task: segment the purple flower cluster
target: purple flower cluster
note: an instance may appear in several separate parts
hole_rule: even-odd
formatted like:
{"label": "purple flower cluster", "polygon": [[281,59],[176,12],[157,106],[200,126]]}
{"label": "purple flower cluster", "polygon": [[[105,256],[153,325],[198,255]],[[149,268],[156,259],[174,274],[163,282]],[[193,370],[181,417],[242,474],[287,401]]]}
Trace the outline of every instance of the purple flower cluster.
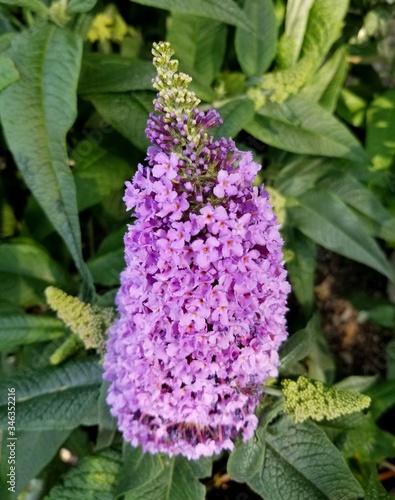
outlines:
{"label": "purple flower cluster", "polygon": [[191,459],[208,456],[233,447],[233,440],[241,433],[244,440],[251,438],[257,425],[256,410],[266,379],[277,375],[278,349],[286,337],[285,321],[286,299],[289,289],[282,263],[282,242],[267,192],[251,185],[260,166],[252,160],[252,154],[239,151],[232,140],[215,141],[206,131],[219,124],[219,114],[212,110],[205,113],[196,109],[187,114],[166,113],[159,98],[155,103],[157,115],[151,114],[148,124],[147,135],[153,144],[148,150],[148,166],[139,166],[132,182],[128,182],[124,200],[128,210],[133,209],[135,220],[125,237],[126,268],[121,275],[121,287],[116,299],[120,316],[110,331],[104,364],[105,378],[111,382],[107,400],[126,440],[152,453],[182,454]]}

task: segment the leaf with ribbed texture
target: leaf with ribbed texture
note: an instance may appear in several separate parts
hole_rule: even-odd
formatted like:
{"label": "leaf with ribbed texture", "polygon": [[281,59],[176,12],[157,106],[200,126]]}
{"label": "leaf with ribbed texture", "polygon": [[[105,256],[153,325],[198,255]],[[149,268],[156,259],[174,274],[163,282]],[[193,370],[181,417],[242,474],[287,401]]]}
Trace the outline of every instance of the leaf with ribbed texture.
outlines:
{"label": "leaf with ribbed texture", "polygon": [[347,52],[347,48],[342,46],[331,56],[319,70],[310,85],[309,85],[302,90],[302,94],[315,102],[319,102],[321,106],[330,111],[332,111],[336,106],[337,100],[345,80],[347,73],[348,64],[346,58]]}
{"label": "leaf with ribbed texture", "polygon": [[0,92],[9,85],[13,83],[19,79],[19,74],[13,62],[10,58],[4,57],[0,57]]}
{"label": "leaf with ribbed texture", "polygon": [[[16,494],[20,493],[28,484],[30,480],[34,479],[48,463],[52,460],[59,450],[59,448],[67,438],[71,431],[69,430],[51,430],[47,431],[17,431],[16,451],[17,463],[17,468],[18,472],[16,476]],[[4,460],[4,465],[7,463]],[[8,467],[3,468],[8,469]]]}
{"label": "leaf with ribbed texture", "polygon": [[275,56],[277,47],[277,25],[274,6],[272,0],[247,0],[244,4],[244,12],[246,17],[253,23],[255,28],[254,32],[237,27],[235,38],[235,47],[238,60],[243,71],[248,76],[261,76],[270,66]]}
{"label": "leaf with ribbed texture", "polygon": [[289,0],[286,7],[285,30],[280,40],[280,60],[282,68],[292,66],[298,61],[304,38],[310,10],[315,0]]}
{"label": "leaf with ribbed texture", "polygon": [[121,466],[121,458],[120,454],[114,450],[106,450],[94,455],[86,456],[73,468],[66,474],[63,481],[63,485],[59,485],[52,488],[45,500],[114,500],[114,491]]}
{"label": "leaf with ribbed texture", "polygon": [[60,430],[71,429],[79,425],[86,416],[91,416],[92,410],[97,405],[102,377],[102,371],[98,363],[98,359],[94,357],[87,357],[82,360],[72,361],[56,368],[49,368],[38,371],[29,371],[14,376],[9,380],[3,380],[0,384],[0,428],[7,428],[7,387],[15,387],[18,424],[18,430],[44,430],[55,429]]}
{"label": "leaf with ribbed texture", "polygon": [[23,33],[17,36],[7,54],[13,61],[21,76],[19,80],[6,88],[0,95],[0,113],[5,137],[27,185],[60,235],[64,240],[85,283],[85,298],[90,298],[93,293],[93,284],[88,270],[82,259],[80,231],[74,182],[68,163],[66,147],[66,133],[73,123],[76,115],[76,91],[82,51],[82,40],[76,35],[65,29],[61,29],[53,25],[45,25]]}
{"label": "leaf with ribbed texture", "polygon": [[284,150],[300,154],[318,155],[344,158],[368,164],[369,160],[361,145],[346,127],[342,124],[329,112],[324,110],[321,106],[302,96],[293,96],[282,104],[270,103],[261,108],[252,121],[246,127],[247,132],[263,142]]}
{"label": "leaf with ribbed texture", "polygon": [[379,198],[375,196],[374,192],[363,184],[354,176],[343,171],[333,170],[331,173],[318,182],[318,186],[331,192],[335,195],[343,200],[343,201],[369,218],[377,224],[375,235],[388,240],[395,240],[395,219],[382,204]]}
{"label": "leaf with ribbed texture", "polygon": [[395,140],[394,136],[395,120],[395,89],[391,89],[377,97],[368,108],[366,119],[367,123],[367,127],[366,148],[372,159],[373,165],[377,168],[388,168],[395,162]]}
{"label": "leaf with ribbed texture", "polygon": [[29,244],[29,239],[25,242],[22,240],[21,242],[9,243],[4,243],[0,245],[0,272],[8,273],[29,278],[34,278],[45,282],[49,284],[57,284],[61,287],[67,287],[68,281],[68,276],[58,263],[51,258],[43,249],[33,244]]}
{"label": "leaf with ribbed texture", "polygon": [[[74,173],[75,185],[76,183],[78,209],[81,211],[85,209],[101,202],[103,198],[117,191],[122,198],[121,190],[123,193],[125,180],[131,176],[131,168],[127,161],[104,149],[96,145],[93,139],[91,144],[83,141],[75,146],[72,156],[75,162]],[[103,136],[98,135],[98,140]]]}
{"label": "leaf with ribbed texture", "polygon": [[134,145],[138,148],[144,151],[150,144],[145,134],[144,128],[141,124],[146,122],[150,113],[153,109],[152,102],[156,94],[150,92],[141,92],[138,91],[130,93],[96,94],[90,94],[84,95],[84,99],[90,100],[104,120],[125,137]]}
{"label": "leaf with ribbed texture", "polygon": [[192,77],[194,83],[199,85],[200,93],[199,95],[203,98],[202,92],[206,86],[208,93],[212,92],[209,86],[220,70],[225,53],[227,29],[223,23],[196,16],[191,18],[191,15],[173,12],[168,22],[167,39],[170,42],[176,58],[180,63],[180,69]]}
{"label": "leaf with ribbed texture", "polygon": [[134,0],[135,3],[155,7],[172,11],[209,18],[243,28],[249,31],[254,31],[255,29],[251,21],[247,18],[242,9],[232,0],[222,0],[219,2],[216,0],[191,0],[187,1],[181,0]]}
{"label": "leaf with ribbed texture", "polygon": [[116,54],[107,54],[89,53],[83,56],[80,77],[78,87],[78,92],[84,94],[118,92],[124,92],[136,90],[152,90],[152,79],[155,75],[155,69],[151,63],[147,61],[143,61],[131,60]]}
{"label": "leaf with ribbed texture", "polygon": [[361,225],[359,219],[344,202],[330,192],[319,189],[313,189],[302,195],[298,200],[300,204],[287,211],[291,224],[295,225],[300,231],[317,243],[328,249],[369,266],[375,269],[395,282],[395,271],[376,242]]}
{"label": "leaf with ribbed texture", "polygon": [[67,12],[71,14],[82,13],[87,12],[92,9],[96,5],[97,1],[98,0],[70,0],[67,4]]}
{"label": "leaf with ribbed texture", "polygon": [[22,314],[18,315],[0,315],[0,350],[10,350],[17,346],[52,340],[65,335],[66,331],[64,324],[59,320],[55,318],[47,316]]}
{"label": "leaf with ribbed texture", "polygon": [[222,137],[234,137],[249,123],[250,123],[254,116],[254,105],[251,100],[244,98],[238,98],[230,101],[217,109],[223,121],[222,125],[218,126],[215,131],[215,138],[219,139]]}
{"label": "leaf with ribbed texture", "polygon": [[286,249],[290,251],[286,264],[289,278],[293,292],[301,306],[303,307],[305,314],[309,315],[312,312],[314,303],[314,290],[316,269],[317,265],[316,252],[316,246],[314,242],[296,229],[288,225],[283,228],[282,233],[284,237]]}
{"label": "leaf with ribbed texture", "polygon": [[123,452],[123,465],[120,473],[119,482],[116,491],[116,495],[118,496],[126,492],[140,488],[154,480],[164,469],[164,463],[161,455],[157,454],[153,455],[149,453],[143,453],[141,447],[133,448],[128,443],[124,443]]}
{"label": "leaf with ribbed texture", "polygon": [[181,456],[177,456],[170,459],[166,457],[162,460],[164,468],[160,474],[150,481],[137,488],[128,491],[125,495],[125,500],[204,500],[206,497],[206,489],[203,484],[198,481],[198,478],[207,477],[211,475],[211,459],[202,458],[198,461],[190,461]]}
{"label": "leaf with ribbed texture", "polygon": [[360,485],[353,476],[340,453],[320,428],[312,423],[295,424],[284,418],[274,425],[268,428],[266,434],[266,451],[265,466],[252,478],[248,479],[248,485],[267,500],[298,500],[303,499],[326,500],[358,500],[364,496]]}

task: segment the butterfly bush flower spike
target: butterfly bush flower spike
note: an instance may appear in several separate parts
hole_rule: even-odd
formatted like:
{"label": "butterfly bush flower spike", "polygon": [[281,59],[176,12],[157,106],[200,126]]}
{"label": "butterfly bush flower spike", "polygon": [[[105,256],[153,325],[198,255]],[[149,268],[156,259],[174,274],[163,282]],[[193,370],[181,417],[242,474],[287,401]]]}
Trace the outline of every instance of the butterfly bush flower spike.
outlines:
{"label": "butterfly bush flower spike", "polygon": [[127,209],[134,209],[134,221],[125,236],[125,253],[126,267],[121,276],[121,286],[116,299],[119,318],[110,330],[104,363],[105,377],[110,383],[108,402],[126,441],[151,453],[164,452],[171,456],[181,454],[191,459],[212,455],[234,447],[233,442],[240,434],[245,441],[252,437],[258,423],[254,413],[263,391],[262,385],[268,378],[277,376],[279,347],[286,337],[285,312],[289,287],[282,261],[282,241],[267,191],[251,186],[260,166],[254,162],[251,153],[239,151],[231,139],[214,140],[209,130],[222,122],[216,110],[202,111],[198,110],[199,100],[188,88],[191,77],[177,71],[178,62],[171,59],[173,53],[168,43],[154,44],[153,52],[157,75],[152,84],[158,92],[145,134],[152,143],[147,152],[147,167],[140,164],[132,182],[128,182],[124,199]]}

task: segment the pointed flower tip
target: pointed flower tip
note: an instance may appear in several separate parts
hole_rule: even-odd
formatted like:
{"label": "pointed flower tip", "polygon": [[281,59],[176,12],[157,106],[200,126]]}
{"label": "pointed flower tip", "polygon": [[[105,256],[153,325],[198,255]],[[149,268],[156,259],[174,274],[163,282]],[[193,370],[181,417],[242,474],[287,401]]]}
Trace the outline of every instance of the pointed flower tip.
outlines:
{"label": "pointed flower tip", "polygon": [[209,131],[221,122],[216,110],[204,112],[197,108],[197,100],[185,87],[186,78],[177,76],[168,66],[170,47],[165,43],[154,46],[160,88],[147,124],[147,136],[152,144],[147,152],[147,166],[140,165],[132,181],[128,181],[124,199],[127,209],[134,208],[134,221],[125,236],[125,252],[126,268],[121,276],[121,286],[116,300],[120,316],[110,331],[104,363],[105,377],[110,383],[108,401],[125,439],[135,446],[142,445],[145,451],[166,453],[170,455],[182,454],[191,459],[212,455],[233,447],[233,441],[241,434],[244,440],[251,438],[257,425],[255,413],[265,380],[277,376],[278,348],[287,336],[285,319],[287,294],[289,289],[282,261],[282,240],[267,192],[251,185],[261,166],[253,161],[252,154],[239,151],[231,139],[214,140]]}

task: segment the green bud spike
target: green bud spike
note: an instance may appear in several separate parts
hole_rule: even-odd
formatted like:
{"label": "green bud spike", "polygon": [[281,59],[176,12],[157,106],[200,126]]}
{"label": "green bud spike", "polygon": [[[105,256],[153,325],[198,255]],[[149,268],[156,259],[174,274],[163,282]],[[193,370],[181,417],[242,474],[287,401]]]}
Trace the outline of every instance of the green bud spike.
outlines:
{"label": "green bud spike", "polygon": [[50,364],[55,365],[62,363],[62,362],[76,353],[84,347],[84,345],[79,336],[75,334],[71,334],[61,345],[50,357]]}
{"label": "green bud spike", "polygon": [[84,303],[77,298],[68,295],[60,289],[50,286],[45,291],[47,301],[50,307],[57,312],[57,316],[62,320],[71,331],[79,337],[87,349],[95,349],[100,353],[104,353],[105,347],[105,333],[114,319],[114,312],[112,308],[108,308],[102,309],[96,306]]}
{"label": "green bud spike", "polygon": [[363,410],[369,407],[371,401],[369,397],[358,392],[342,390],[334,388],[327,388],[321,381],[313,381],[301,375],[296,382],[288,379],[282,380],[282,386],[285,399],[285,411],[293,416],[297,423],[302,422],[310,418],[316,421],[328,420],[332,420],[341,416]]}

